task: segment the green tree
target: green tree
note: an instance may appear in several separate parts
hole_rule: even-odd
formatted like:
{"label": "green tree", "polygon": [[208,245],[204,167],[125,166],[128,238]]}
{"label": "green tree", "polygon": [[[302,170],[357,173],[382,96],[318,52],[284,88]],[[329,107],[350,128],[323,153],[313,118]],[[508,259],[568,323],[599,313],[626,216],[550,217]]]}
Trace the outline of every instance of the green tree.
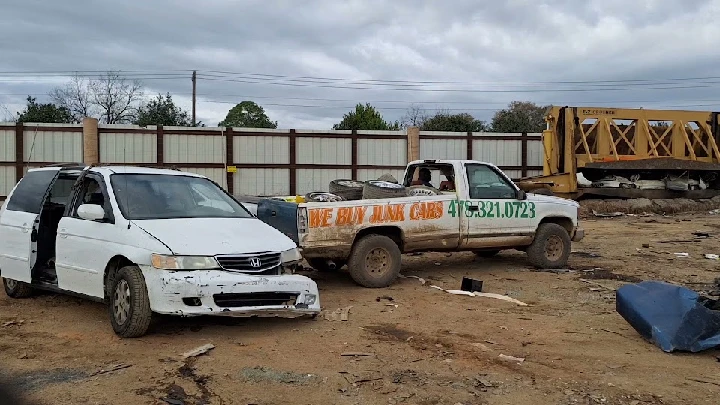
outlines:
{"label": "green tree", "polygon": [[354,111],[351,111],[344,115],[340,123],[334,125],[332,129],[339,130],[397,130],[401,127],[399,122],[391,123],[385,121],[381,114],[372,106],[367,102],[364,106],[359,102],[356,106]]}
{"label": "green tree", "polygon": [[164,96],[158,93],[157,97],[139,108],[137,119],[135,120],[134,124],[143,126],[152,125],[175,126],[184,126],[188,127],[197,126],[192,123],[188,113],[173,102],[171,95],[168,93]]}
{"label": "green tree", "polygon": [[38,104],[35,98],[28,96],[27,99],[27,104],[24,111],[17,113],[17,122],[26,123],[76,123],[70,111],[63,107],[59,107],[52,103]]}
{"label": "green tree", "polygon": [[541,132],[547,127],[543,117],[549,106],[539,106],[532,102],[514,101],[508,105],[508,108],[497,111],[494,116],[491,123],[492,132],[508,133],[535,132]]}
{"label": "green tree", "polygon": [[468,132],[482,132],[488,130],[488,126],[485,121],[478,120],[468,113],[450,114],[446,112],[438,112],[433,116],[425,120],[420,127],[421,130],[430,131]]}
{"label": "green tree", "polygon": [[253,101],[243,101],[231,109],[230,109],[224,120],[218,123],[218,126],[227,127],[267,128],[272,129],[277,128],[277,121],[272,122],[266,114],[264,109]]}

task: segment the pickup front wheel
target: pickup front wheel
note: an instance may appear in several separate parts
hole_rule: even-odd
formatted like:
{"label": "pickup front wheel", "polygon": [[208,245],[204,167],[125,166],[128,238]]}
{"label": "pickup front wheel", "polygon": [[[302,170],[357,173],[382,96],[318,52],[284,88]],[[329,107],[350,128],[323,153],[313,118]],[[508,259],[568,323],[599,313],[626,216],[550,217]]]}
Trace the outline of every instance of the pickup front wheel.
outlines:
{"label": "pickup front wheel", "polygon": [[381,235],[368,235],[356,242],[353,248],[348,264],[349,273],[354,281],[362,286],[370,288],[380,288],[389,286],[399,275],[401,264],[401,252],[398,246],[391,238]]}
{"label": "pickup front wheel", "polygon": [[567,231],[562,226],[552,223],[539,224],[539,226],[532,244],[527,249],[528,259],[533,266],[543,269],[558,268],[566,266],[571,250],[571,241]]}
{"label": "pickup front wheel", "polygon": [[108,277],[109,288],[106,289],[109,293],[108,306],[112,326],[117,335],[124,338],[131,338],[143,336],[150,327],[152,316],[147,288],[142,272],[137,266],[127,266],[120,269],[113,278]]}

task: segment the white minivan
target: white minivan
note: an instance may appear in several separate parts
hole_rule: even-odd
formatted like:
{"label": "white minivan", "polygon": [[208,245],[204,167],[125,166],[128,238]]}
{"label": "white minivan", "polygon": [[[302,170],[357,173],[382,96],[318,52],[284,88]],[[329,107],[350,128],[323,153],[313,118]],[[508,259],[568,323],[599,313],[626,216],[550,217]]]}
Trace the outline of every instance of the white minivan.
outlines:
{"label": "white minivan", "polygon": [[242,316],[314,316],[321,312],[317,284],[308,277],[292,274],[301,257],[296,244],[288,237],[258,219],[217,184],[205,177],[181,171],[138,167],[59,165],[30,170],[12,190],[0,212],[0,272],[7,295],[14,298],[29,297],[35,288],[76,295],[107,303],[112,327],[120,337],[139,337],[147,332],[153,314]]}

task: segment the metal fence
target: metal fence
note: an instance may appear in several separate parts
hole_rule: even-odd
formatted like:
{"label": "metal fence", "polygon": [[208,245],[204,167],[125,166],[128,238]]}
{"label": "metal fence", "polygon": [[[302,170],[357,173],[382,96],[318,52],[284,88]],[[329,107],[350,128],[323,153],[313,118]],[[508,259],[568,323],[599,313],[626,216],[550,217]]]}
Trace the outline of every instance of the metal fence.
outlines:
{"label": "metal fence", "polygon": [[[326,190],[330,181],[339,177],[363,180],[376,179],[387,172],[400,179],[409,159],[408,144],[409,131],[333,131],[232,128],[142,127],[130,125],[99,125],[97,129],[97,154],[102,164],[126,164],[176,168],[205,175],[220,184],[232,193],[261,196],[302,194],[312,191]],[[83,125],[27,124],[0,124],[0,200],[4,198],[27,169],[60,162],[84,162]],[[513,177],[540,174],[542,169],[542,146],[538,134],[457,133],[419,131],[419,159],[475,159],[494,163]]]}

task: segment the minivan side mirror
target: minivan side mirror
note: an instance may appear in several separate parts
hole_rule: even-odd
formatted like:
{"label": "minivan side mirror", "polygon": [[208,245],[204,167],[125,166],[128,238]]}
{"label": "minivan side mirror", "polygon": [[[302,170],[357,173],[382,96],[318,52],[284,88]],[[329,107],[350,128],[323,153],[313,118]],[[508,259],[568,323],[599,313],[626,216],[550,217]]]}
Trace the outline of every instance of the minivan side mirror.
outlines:
{"label": "minivan side mirror", "polygon": [[105,212],[102,206],[94,204],[83,204],[78,207],[77,212],[78,215],[81,219],[93,221],[101,220],[105,218]]}
{"label": "minivan side mirror", "polygon": [[525,191],[523,190],[518,190],[516,194],[517,199],[519,200],[523,200],[527,199],[527,195]]}

